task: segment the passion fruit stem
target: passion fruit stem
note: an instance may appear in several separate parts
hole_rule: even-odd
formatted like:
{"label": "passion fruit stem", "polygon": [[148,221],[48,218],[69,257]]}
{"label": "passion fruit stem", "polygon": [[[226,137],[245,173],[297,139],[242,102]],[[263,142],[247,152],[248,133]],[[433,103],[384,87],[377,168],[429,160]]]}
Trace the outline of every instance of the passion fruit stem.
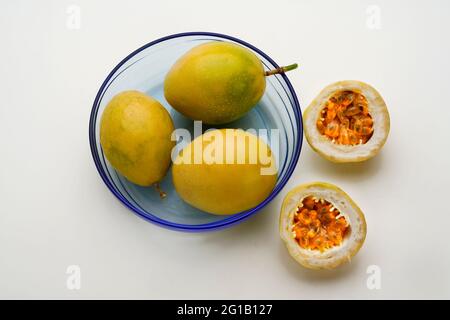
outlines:
{"label": "passion fruit stem", "polygon": [[160,198],[163,199],[167,196],[166,192],[163,191],[160,187],[159,183],[155,183],[154,185],[155,189],[159,192]]}
{"label": "passion fruit stem", "polygon": [[265,76],[270,76],[276,74],[283,74],[289,71],[296,69],[298,66],[298,64],[296,63],[286,66],[283,66],[272,70],[266,71],[265,72]]}

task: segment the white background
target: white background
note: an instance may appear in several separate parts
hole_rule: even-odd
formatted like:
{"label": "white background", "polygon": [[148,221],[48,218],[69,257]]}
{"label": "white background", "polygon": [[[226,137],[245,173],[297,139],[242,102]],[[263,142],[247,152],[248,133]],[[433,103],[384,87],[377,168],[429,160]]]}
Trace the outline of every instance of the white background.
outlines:
{"label": "white background", "polygon": [[[449,79],[450,71],[450,1],[315,1],[311,0],[227,1],[56,1],[0,1],[0,298],[286,298],[290,299],[331,298],[450,298],[450,207],[449,203],[450,129]],[[337,165],[329,163],[313,153],[305,140],[297,169],[281,194],[264,210],[245,223],[224,231],[205,234],[188,234],[165,230],[138,218],[120,204],[101,181],[92,160],[88,143],[88,120],[93,100],[101,83],[113,67],[131,51],[161,36],[184,31],[213,31],[236,36],[260,48],[281,64],[299,62],[300,68],[289,75],[304,109],[324,86],[337,80],[356,79],[370,83],[379,90],[387,102],[391,117],[391,131],[387,143],[379,156],[365,164]],[[279,237],[277,220],[282,197],[295,185],[313,180],[323,180],[337,184],[350,194],[367,215],[368,233],[365,244],[352,263],[337,270],[320,272],[303,269],[290,258]],[[66,269],[69,265],[79,265],[81,269],[81,290],[68,290]],[[381,271],[381,290],[369,290],[366,284],[369,265],[378,265]],[[67,9],[73,3],[81,9],[81,29],[69,29]],[[381,29],[373,29],[369,5],[377,5],[381,14]]]}

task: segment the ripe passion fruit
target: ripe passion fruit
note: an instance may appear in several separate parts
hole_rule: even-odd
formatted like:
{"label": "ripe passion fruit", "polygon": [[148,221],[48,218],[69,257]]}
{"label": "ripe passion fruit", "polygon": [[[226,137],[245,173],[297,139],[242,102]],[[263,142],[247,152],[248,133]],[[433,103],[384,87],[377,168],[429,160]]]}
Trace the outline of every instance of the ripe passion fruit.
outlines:
{"label": "ripe passion fruit", "polygon": [[195,139],[181,151],[175,160],[172,168],[173,182],[176,190],[182,199],[194,207],[209,213],[219,215],[232,215],[250,209],[256,206],[269,196],[276,184],[277,178],[276,160],[269,146],[259,137],[251,133],[238,129],[215,129],[207,132]]}
{"label": "ripe passion fruit", "polygon": [[301,185],[293,189],[286,196],[281,207],[279,226],[280,235],[292,257],[300,264],[311,269],[333,269],[348,261],[358,252],[366,237],[366,224],[363,212],[345,192],[336,186],[328,183],[320,182],[314,182]]}
{"label": "ripe passion fruit", "polygon": [[264,94],[266,86],[266,76],[287,72],[296,68],[295,64],[265,72],[263,64],[255,53],[243,46],[231,42],[217,41],[212,41],[195,46],[178,59],[167,74],[164,83],[164,94],[166,99],[172,107],[187,117],[194,120],[200,120],[208,124],[224,124],[239,119],[252,109],[260,100]]}
{"label": "ripe passion fruit", "polygon": [[387,107],[381,95],[370,85],[357,81],[340,81],[327,86],[313,101],[306,110],[304,114],[304,125],[306,138],[311,147],[323,157],[334,162],[360,162],[371,158],[377,154],[387,140],[390,128],[390,119]]}
{"label": "ripe passion fruit", "polygon": [[173,123],[169,113],[157,100],[141,92],[129,89],[114,96],[104,109],[100,125],[100,142],[105,156],[114,168],[131,182],[141,186],[149,186],[162,180],[169,168],[171,161],[171,151],[175,144],[171,139],[171,135],[174,129]]}

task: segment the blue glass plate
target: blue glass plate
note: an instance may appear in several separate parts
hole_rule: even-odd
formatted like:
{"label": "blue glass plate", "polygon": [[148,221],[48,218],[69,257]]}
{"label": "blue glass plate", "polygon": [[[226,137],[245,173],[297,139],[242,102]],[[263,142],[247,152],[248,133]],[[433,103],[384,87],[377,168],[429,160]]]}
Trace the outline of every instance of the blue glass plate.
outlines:
{"label": "blue glass plate", "polygon": [[161,183],[161,187],[167,194],[166,199],[161,199],[153,187],[142,187],[132,184],[114,170],[104,156],[99,140],[99,120],[105,107],[112,97],[121,91],[133,89],[145,92],[157,99],[164,105],[171,115],[176,128],[185,128],[192,131],[194,123],[180,114],[166,102],[163,92],[163,82],[166,74],[175,61],[191,48],[202,43],[212,41],[227,41],[237,43],[248,48],[258,56],[267,70],[279,67],[274,61],[259,49],[241,40],[226,35],[206,32],[191,32],[167,36],[149,43],[131,53],[114,68],[102,84],[95,99],[90,117],[89,132],[90,145],[93,158],[99,173],[105,184],[124,205],[141,217],[160,226],[183,231],[209,231],[231,226],[250,217],[270,202],[282,189],[291,175],[297,163],[301,151],[303,130],[300,106],[294,90],[286,75],[283,74],[267,77],[267,85],[265,93],[258,105],[242,118],[225,127],[242,128],[267,129],[270,136],[270,129],[279,129],[279,150],[277,159],[279,174],[276,186],[270,195],[255,208],[230,216],[218,216],[209,214],[192,207],[183,201],[177,194],[172,183],[171,169]]}

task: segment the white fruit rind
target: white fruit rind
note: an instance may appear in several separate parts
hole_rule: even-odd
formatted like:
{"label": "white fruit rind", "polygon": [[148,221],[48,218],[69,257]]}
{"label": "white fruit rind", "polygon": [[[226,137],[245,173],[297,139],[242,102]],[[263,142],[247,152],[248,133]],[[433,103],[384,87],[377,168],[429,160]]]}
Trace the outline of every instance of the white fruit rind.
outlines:
{"label": "white fruit rind", "polygon": [[[292,257],[303,266],[313,269],[332,269],[350,260],[358,251],[362,245],[365,239],[367,230],[365,218],[361,210],[346,193],[339,188],[329,183],[317,182],[313,182],[296,187],[286,195],[281,209],[279,225],[280,229],[280,235]],[[301,247],[295,239],[292,230],[295,211],[304,198],[309,196],[313,196],[319,199],[323,199],[329,202],[337,209],[350,225],[350,233],[345,236],[343,241],[340,245],[324,251],[305,249]]]}
{"label": "white fruit rind", "polygon": [[[364,161],[376,155],[385,143],[389,133],[390,127],[390,119],[386,104],[380,94],[374,88],[367,84],[359,81],[348,80],[334,83],[328,86],[322,90],[305,111],[303,116],[306,139],[313,149],[325,158],[334,162],[357,162]],[[338,91],[354,91],[362,94],[367,98],[369,112],[374,122],[373,126],[374,130],[372,137],[364,144],[353,145],[351,146],[334,143],[327,137],[323,135],[318,131],[316,123],[321,116],[321,112],[329,99]]]}

